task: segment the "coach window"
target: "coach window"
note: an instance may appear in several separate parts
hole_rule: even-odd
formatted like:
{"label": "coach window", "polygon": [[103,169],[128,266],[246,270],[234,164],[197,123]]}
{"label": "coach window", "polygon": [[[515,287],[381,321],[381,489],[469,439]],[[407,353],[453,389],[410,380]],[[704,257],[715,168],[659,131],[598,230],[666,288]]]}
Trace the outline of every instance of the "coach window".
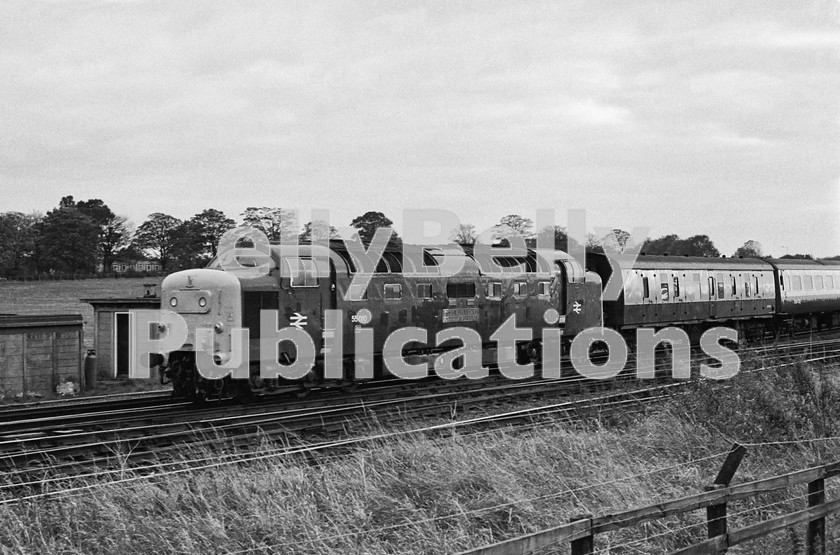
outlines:
{"label": "coach window", "polygon": [[402,284],[384,284],[384,298],[387,300],[398,300],[402,298]]}
{"label": "coach window", "polygon": [[527,296],[527,282],[514,282],[513,287],[513,296]]}
{"label": "coach window", "polygon": [[761,292],[759,288],[759,277],[757,276],[753,276],[755,292],[755,296],[759,297],[760,295],[761,297]]}
{"label": "coach window", "polygon": [[744,296],[746,297],[750,297],[751,295],[751,283],[750,274],[745,274],[744,277],[745,277],[744,286]]}
{"label": "coach window", "polygon": [[833,276],[829,275],[828,275],[826,276],[825,277],[825,288],[829,290],[833,290],[834,288],[834,283]]}
{"label": "coach window", "polygon": [[737,295],[737,289],[736,280],[735,276],[731,276],[730,283],[731,281],[731,294],[733,297]]}
{"label": "coach window", "polygon": [[726,289],[724,281],[723,274],[721,273],[716,274],[717,290],[717,299],[725,299],[725,289]]}
{"label": "coach window", "polygon": [[808,275],[804,275],[806,276],[803,276],[804,280],[804,290],[808,291],[813,290],[813,280],[812,276]]}
{"label": "coach window", "polygon": [[318,282],[317,271],[315,263],[312,259],[296,258],[285,258],[290,274],[290,282],[292,287],[318,287]]}
{"label": "coach window", "polygon": [[679,280],[678,276],[675,275],[673,278],[673,291],[674,291],[673,295],[675,299],[680,296],[680,289]]}
{"label": "coach window", "polygon": [[791,289],[795,291],[798,291],[802,289],[802,283],[801,276],[796,275],[792,275],[790,279],[791,285]]}
{"label": "coach window", "polygon": [[430,283],[418,283],[417,286],[417,297],[421,299],[432,299],[432,287]]}
{"label": "coach window", "polygon": [[815,289],[818,290],[822,290],[823,288],[823,277],[820,275],[816,275],[818,276],[814,276],[814,281]]}
{"label": "coach window", "polygon": [[539,282],[538,287],[538,294],[544,296],[549,296],[550,294],[550,282],[545,281],[543,282]]}
{"label": "coach window", "polygon": [[502,286],[501,282],[492,282],[487,284],[487,297],[492,298],[501,298],[502,294]]}
{"label": "coach window", "polygon": [[669,293],[669,285],[667,282],[663,282],[662,284],[661,282],[661,300],[664,301],[668,301],[670,296]]}
{"label": "coach window", "polygon": [[643,298],[646,299],[650,298],[649,283],[648,277],[644,277],[642,278],[643,290]]}

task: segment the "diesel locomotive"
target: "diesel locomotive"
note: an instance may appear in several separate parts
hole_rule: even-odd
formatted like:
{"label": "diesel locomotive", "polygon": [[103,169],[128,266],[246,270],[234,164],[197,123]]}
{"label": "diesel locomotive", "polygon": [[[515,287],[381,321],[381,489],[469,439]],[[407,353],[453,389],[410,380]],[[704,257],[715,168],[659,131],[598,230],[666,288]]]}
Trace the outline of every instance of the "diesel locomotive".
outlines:
{"label": "diesel locomotive", "polygon": [[[353,387],[360,374],[377,379],[389,373],[382,354],[388,337],[397,330],[411,326],[424,329],[430,339],[448,328],[468,328],[478,333],[483,349],[493,356],[509,356],[520,360],[540,357],[539,332],[546,327],[558,328],[567,343],[583,329],[601,325],[601,278],[561,251],[524,250],[516,255],[489,252],[486,256],[469,249],[404,245],[384,250],[362,291],[350,292],[357,285],[358,263],[342,242],[332,242],[328,245],[273,245],[263,258],[249,262],[265,271],[238,277],[217,260],[204,269],[180,271],[166,277],[162,284],[162,309],[176,312],[187,322],[187,338],[181,348],[166,353],[159,370],[163,380],[172,382],[175,395],[188,398],[233,395],[290,388],[301,393],[316,387]],[[295,380],[264,378],[259,371],[264,364],[290,366],[299,359],[299,343],[287,341],[274,342],[267,361],[261,335],[294,328],[307,334],[305,343],[314,346],[314,359],[306,374]],[[207,379],[196,368],[197,352],[212,352],[216,362],[223,363],[232,358],[236,328],[248,329],[249,379]],[[534,340],[517,343],[512,353],[493,353],[493,333],[514,314],[517,327],[532,329]],[[415,362],[433,364],[436,356],[459,345],[456,341],[438,345],[411,343],[403,344],[401,354]],[[329,360],[334,361],[339,351],[338,373],[326,371]],[[264,322],[265,314],[276,315],[276,321]],[[496,272],[485,271],[489,261]]]}

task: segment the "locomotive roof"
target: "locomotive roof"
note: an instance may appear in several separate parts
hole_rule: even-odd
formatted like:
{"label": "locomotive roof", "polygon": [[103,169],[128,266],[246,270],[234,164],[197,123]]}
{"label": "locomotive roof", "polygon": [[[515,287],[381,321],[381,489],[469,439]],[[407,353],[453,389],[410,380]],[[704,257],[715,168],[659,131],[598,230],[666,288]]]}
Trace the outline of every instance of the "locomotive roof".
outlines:
{"label": "locomotive roof", "polygon": [[[506,248],[491,247],[487,250],[477,251],[473,245],[462,246],[454,245],[402,245],[388,245],[384,250],[376,269],[376,273],[402,273],[435,274],[434,268],[440,266],[444,259],[460,259],[462,268],[458,273],[458,277],[468,277],[481,275],[488,256],[498,265],[504,267],[513,267],[523,264],[527,273],[541,273],[554,272],[554,261],[563,261],[572,279],[582,279],[584,271],[574,258],[562,251],[543,249],[526,249],[525,252],[514,255]],[[331,240],[328,248],[321,244],[284,245],[275,243],[271,245],[272,258],[279,267],[281,258],[292,256],[311,256],[315,258],[328,256],[333,262],[337,272],[345,272],[349,275],[357,271],[355,262],[346,244],[342,241]],[[422,267],[418,267],[415,262],[420,260],[424,261]],[[546,260],[549,264],[540,264],[540,259]]]}

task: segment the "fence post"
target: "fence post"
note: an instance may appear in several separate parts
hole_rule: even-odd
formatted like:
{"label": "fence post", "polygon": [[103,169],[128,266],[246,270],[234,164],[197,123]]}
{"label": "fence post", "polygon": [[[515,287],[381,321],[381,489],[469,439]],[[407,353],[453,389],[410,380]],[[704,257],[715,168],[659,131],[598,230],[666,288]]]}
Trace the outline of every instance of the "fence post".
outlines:
{"label": "fence post", "polygon": [[[571,555],[592,555],[594,552],[594,536],[591,535],[571,541],[570,545],[571,549]],[[575,522],[580,520],[591,519],[594,515],[588,514],[574,516],[568,520],[571,522]]]}
{"label": "fence post", "polygon": [[[712,485],[706,487],[705,490],[710,491],[723,488],[728,487],[743,458],[746,453],[746,448],[735,442]],[[707,532],[708,538],[725,535],[727,532],[727,504],[726,502],[707,507]]]}
{"label": "fence post", "polygon": [[[825,517],[821,517],[808,522],[806,541],[807,555],[825,555]],[[808,507],[814,507],[825,503],[824,478],[820,478],[808,483]]]}

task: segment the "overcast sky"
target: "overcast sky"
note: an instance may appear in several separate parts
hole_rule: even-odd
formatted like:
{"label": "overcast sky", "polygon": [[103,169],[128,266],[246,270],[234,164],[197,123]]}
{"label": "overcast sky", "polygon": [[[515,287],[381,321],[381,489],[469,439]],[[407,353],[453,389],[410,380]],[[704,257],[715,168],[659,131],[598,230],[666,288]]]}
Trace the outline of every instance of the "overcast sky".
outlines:
{"label": "overcast sky", "polygon": [[186,218],[210,206],[237,218],[247,205],[298,208],[305,222],[311,209],[330,209],[333,225],[344,225],[366,210],[381,210],[400,226],[404,208],[446,208],[483,230],[511,212],[534,218],[536,208],[556,208],[562,224],[568,208],[585,208],[589,226],[652,227],[652,235],[707,233],[725,255],[749,239],[757,239],[769,253],[808,252],[821,256],[840,254],[840,12],[837,1],[677,2],[505,2],[70,2],[3,2],[0,6],[0,211],[48,211],[67,193],[79,199],[98,198],[139,225],[153,211]]}

